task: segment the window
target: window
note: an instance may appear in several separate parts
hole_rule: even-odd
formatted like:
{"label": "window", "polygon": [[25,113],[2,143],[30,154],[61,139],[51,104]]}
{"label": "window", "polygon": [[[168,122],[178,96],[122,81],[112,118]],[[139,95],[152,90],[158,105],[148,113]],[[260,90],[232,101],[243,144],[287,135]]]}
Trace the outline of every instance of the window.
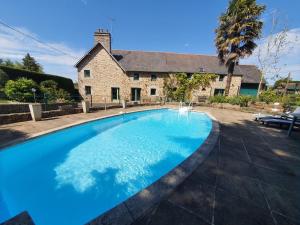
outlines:
{"label": "window", "polygon": [[157,79],[157,75],[156,74],[152,74],[151,77],[151,81],[156,81]]}
{"label": "window", "polygon": [[224,89],[215,89],[214,92],[214,96],[219,95],[224,95]]}
{"label": "window", "polygon": [[200,67],[199,72],[204,72],[204,68]]}
{"label": "window", "polygon": [[139,74],[138,73],[134,73],[133,80],[139,80]]}
{"label": "window", "polygon": [[202,91],[206,91],[206,88],[202,88]]}
{"label": "window", "polygon": [[91,86],[85,86],[85,95],[91,95]]}
{"label": "window", "polygon": [[150,95],[155,96],[156,94],[156,89],[155,88],[151,88],[150,91]]}
{"label": "window", "polygon": [[84,77],[90,77],[90,70],[84,70]]}
{"label": "window", "polygon": [[111,95],[112,93],[111,97],[112,95],[112,100],[119,100],[120,98],[120,94],[119,93],[120,89],[116,87],[112,87],[111,90]]}
{"label": "window", "polygon": [[225,76],[226,75],[219,75],[219,81],[223,81]]}
{"label": "window", "polygon": [[190,79],[192,78],[192,73],[187,73],[187,78]]}

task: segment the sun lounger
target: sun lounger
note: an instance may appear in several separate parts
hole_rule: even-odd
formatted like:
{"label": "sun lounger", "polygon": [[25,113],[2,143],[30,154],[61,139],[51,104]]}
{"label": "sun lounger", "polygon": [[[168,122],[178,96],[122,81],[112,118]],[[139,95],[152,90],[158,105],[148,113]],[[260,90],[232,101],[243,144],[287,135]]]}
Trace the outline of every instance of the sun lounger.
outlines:
{"label": "sun lounger", "polygon": [[[260,119],[260,121],[262,124],[270,125],[268,124],[277,124],[281,126],[284,125],[290,126],[292,124],[293,120],[294,119],[289,118],[285,119],[281,118],[264,118]],[[294,124],[296,126],[300,126],[300,120],[298,119],[297,119]]]}
{"label": "sun lounger", "polygon": [[254,117],[255,121],[260,121],[262,119],[290,119],[292,120],[294,115],[298,117],[299,119],[300,115],[300,107],[298,107],[292,112],[287,112],[283,113],[280,115],[263,114],[262,113],[254,114]]}

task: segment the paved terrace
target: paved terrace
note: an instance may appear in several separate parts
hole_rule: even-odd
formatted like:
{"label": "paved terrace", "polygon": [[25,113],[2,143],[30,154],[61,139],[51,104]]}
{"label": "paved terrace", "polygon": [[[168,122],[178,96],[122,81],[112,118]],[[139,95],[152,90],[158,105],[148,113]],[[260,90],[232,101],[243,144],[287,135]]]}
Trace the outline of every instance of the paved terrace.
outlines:
{"label": "paved terrace", "polygon": [[[300,218],[300,132],[294,132],[291,138],[286,137],[286,130],[263,127],[252,121],[251,114],[230,110],[199,107],[199,110],[208,112],[219,120],[221,132],[219,142],[206,160],[167,198],[147,212],[145,216],[132,223],[132,225],[159,225],[163,224],[178,225],[206,225],[210,224],[219,225],[245,225],[254,224],[295,225],[299,224]],[[118,112],[122,109],[114,109],[87,114],[78,114],[59,117],[51,120],[46,120],[35,123],[30,121],[0,126],[0,141],[2,145],[18,138],[26,138],[48,130],[85,120]],[[129,111],[148,108],[150,107],[138,107],[127,110]]]}

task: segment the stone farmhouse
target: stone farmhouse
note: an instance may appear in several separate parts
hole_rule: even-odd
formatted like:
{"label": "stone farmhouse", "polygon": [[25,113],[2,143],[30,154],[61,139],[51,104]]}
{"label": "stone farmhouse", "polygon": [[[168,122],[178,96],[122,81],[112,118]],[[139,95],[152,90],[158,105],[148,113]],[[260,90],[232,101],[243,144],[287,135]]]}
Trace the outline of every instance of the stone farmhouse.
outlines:
{"label": "stone farmhouse", "polygon": [[[78,71],[78,84],[79,92],[84,98],[92,96],[94,102],[118,102],[123,99],[135,102],[154,101],[164,96],[163,90],[164,78],[170,74],[184,72],[190,75],[194,73],[214,73],[218,75],[216,81],[212,82],[210,87],[206,88],[201,88],[193,94],[193,101],[197,101],[202,98],[214,95],[223,94],[226,84],[227,75],[227,70],[224,65],[220,65],[217,56],[189,54],[182,54],[166,52],[154,52],[123,50],[113,50],[111,47],[111,35],[107,30],[99,29],[94,33],[94,45],[75,65]],[[260,71],[253,65],[240,65],[236,67],[233,77],[229,93],[230,96],[242,94],[256,95],[257,90],[260,78]]]}

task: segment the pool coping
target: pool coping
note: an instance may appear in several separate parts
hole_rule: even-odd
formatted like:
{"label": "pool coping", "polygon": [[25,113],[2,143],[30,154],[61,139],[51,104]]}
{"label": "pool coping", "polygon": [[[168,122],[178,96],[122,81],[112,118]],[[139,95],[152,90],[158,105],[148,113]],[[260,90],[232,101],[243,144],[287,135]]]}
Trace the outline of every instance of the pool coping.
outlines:
{"label": "pool coping", "polygon": [[[172,191],[190,175],[207,157],[214,147],[218,140],[220,130],[218,121],[210,113],[197,110],[193,110],[193,112],[197,112],[204,113],[210,117],[212,121],[212,128],[207,138],[196,151],[176,167],[156,181],[147,187],[116,206],[108,211],[98,216],[86,224],[90,225],[102,225],[106,224],[115,225],[129,225],[144,215],[152,207],[170,195]],[[26,141],[51,133],[85,123],[101,119],[108,118],[120,115],[121,114],[113,114],[111,115],[99,117],[73,124],[70,124],[54,130],[35,135],[26,139]],[[30,225],[34,224],[27,212],[23,212],[18,215],[2,223],[1,225],[10,225],[19,224],[22,218],[26,218],[26,225]],[[144,111],[155,110],[155,109],[150,109],[127,112],[125,114]],[[172,109],[172,107],[157,108],[159,109]],[[16,144],[23,141],[19,140]]]}

